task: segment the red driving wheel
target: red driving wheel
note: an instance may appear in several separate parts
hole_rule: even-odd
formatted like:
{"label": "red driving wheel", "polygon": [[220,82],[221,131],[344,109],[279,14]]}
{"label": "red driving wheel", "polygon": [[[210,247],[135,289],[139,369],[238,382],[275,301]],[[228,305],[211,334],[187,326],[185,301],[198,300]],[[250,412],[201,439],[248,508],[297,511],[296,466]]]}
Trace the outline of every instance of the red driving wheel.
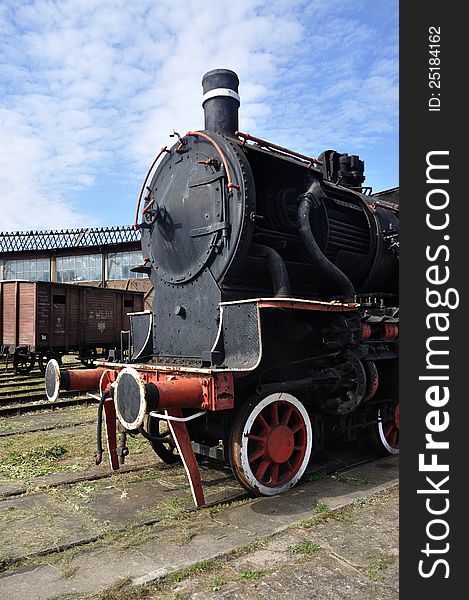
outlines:
{"label": "red driving wheel", "polygon": [[301,402],[290,394],[284,393],[274,393],[259,401],[254,400],[243,406],[237,416],[232,432],[230,449],[231,453],[231,462],[234,473],[240,483],[247,489],[261,495],[272,495],[285,491],[297,483],[306,468],[311,454],[312,432],[309,416]]}

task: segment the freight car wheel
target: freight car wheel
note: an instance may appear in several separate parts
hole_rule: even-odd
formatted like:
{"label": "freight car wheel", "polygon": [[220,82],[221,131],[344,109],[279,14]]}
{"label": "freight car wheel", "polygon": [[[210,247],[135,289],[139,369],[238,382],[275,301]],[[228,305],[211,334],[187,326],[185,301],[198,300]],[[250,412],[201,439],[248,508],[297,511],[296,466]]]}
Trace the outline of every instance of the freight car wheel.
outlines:
{"label": "freight car wheel", "polygon": [[59,353],[47,352],[43,352],[38,355],[38,365],[40,370],[43,375],[45,374],[48,362],[52,359],[56,360],[59,366],[63,365],[62,364],[62,355]]}
{"label": "freight car wheel", "polygon": [[80,356],[80,360],[85,367],[89,368],[93,368],[96,366],[94,361],[96,360],[97,356],[97,352],[95,348],[89,348],[86,355],[84,355]]}
{"label": "freight car wheel", "polygon": [[399,402],[390,408],[388,414],[388,418],[382,418],[387,413],[382,409],[378,409],[377,415],[378,421],[370,429],[370,440],[375,450],[385,455],[394,455],[399,454],[399,438],[400,416],[400,411]]}
{"label": "freight car wheel", "polygon": [[35,364],[35,354],[31,352],[32,353],[16,353],[13,358],[13,366],[16,374],[26,375],[31,372]]}
{"label": "freight car wheel", "polygon": [[[153,440],[150,442],[154,451],[161,459],[161,460],[167,464],[174,464],[181,461],[177,449],[172,437],[168,437],[168,441],[162,442],[155,441]],[[165,435],[168,431],[168,426],[166,421],[147,415],[145,429],[151,435],[159,437]]]}
{"label": "freight car wheel", "polygon": [[38,362],[39,368],[42,374],[44,375],[46,370],[47,364],[52,356],[48,353],[40,353],[38,356]]}
{"label": "freight car wheel", "polygon": [[287,393],[274,393],[259,401],[255,398],[242,407],[237,416],[231,433],[230,450],[230,461],[235,476],[244,488],[257,494],[269,496],[284,492],[296,484],[304,472],[310,459],[312,444],[312,430],[310,418],[303,404],[295,397]]}

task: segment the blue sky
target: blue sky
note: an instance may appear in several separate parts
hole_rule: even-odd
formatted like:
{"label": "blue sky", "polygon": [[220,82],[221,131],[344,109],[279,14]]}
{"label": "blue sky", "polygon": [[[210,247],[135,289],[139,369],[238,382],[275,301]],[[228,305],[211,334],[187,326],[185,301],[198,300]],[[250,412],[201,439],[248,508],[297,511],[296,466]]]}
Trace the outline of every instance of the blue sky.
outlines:
{"label": "blue sky", "polygon": [[167,136],[173,128],[182,133],[203,127],[201,76],[209,69],[223,67],[234,69],[240,77],[240,129],[312,156],[330,147],[365,159],[366,183],[377,191],[398,185],[398,8],[397,0],[314,0],[304,1],[268,0],[133,0],[1,0],[0,15],[0,231],[131,224],[142,179],[159,148],[172,140]]}

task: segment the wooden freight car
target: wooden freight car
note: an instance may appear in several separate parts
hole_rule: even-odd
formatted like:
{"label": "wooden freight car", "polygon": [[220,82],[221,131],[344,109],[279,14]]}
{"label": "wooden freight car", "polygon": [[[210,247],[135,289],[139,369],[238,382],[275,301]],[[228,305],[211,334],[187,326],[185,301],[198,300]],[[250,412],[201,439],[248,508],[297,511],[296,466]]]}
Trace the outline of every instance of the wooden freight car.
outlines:
{"label": "wooden freight car", "polygon": [[44,371],[48,360],[53,357],[60,361],[63,354],[77,353],[84,364],[90,365],[100,352],[103,357],[110,349],[120,347],[121,331],[130,329],[129,313],[142,311],[144,306],[144,293],[121,290],[37,281],[1,281],[0,286],[0,351],[5,358],[12,361],[16,371],[22,373],[28,373],[38,361],[40,369]]}

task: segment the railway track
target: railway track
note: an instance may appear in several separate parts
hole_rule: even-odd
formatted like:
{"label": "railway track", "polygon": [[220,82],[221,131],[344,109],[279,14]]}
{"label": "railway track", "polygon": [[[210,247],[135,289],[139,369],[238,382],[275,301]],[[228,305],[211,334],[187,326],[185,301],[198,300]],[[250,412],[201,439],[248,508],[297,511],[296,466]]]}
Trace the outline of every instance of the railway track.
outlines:
{"label": "railway track", "polygon": [[[128,440],[131,453],[121,471],[112,473],[106,464],[94,466],[95,430],[94,414],[79,405],[97,403],[96,399],[88,395],[76,396],[64,394],[57,402],[44,401],[45,395],[36,380],[25,386],[23,377],[4,377],[0,382],[0,436],[4,454],[21,447],[18,465],[27,464],[50,452],[63,452],[71,454],[69,467],[62,471],[54,466],[51,474],[16,477],[14,460],[9,476],[0,459],[0,550],[0,566],[5,570],[16,569],[27,560],[57,560],[65,551],[84,552],[94,544],[106,544],[126,535],[143,536],[153,527],[164,529],[174,511],[185,516],[176,519],[197,519],[201,509],[193,509],[189,488],[182,465],[164,465],[154,455],[149,444],[139,438]],[[229,465],[200,457],[200,467],[207,500],[206,508],[216,510],[223,505],[235,506],[242,501],[246,503],[257,502],[235,481]],[[347,472],[377,460],[376,453],[339,448],[317,454],[303,476],[303,481],[317,480],[319,485],[327,478],[347,477]],[[22,536],[21,531],[29,531],[31,518],[35,523],[35,537]],[[74,421],[67,419],[74,411],[78,417]],[[77,465],[84,466],[85,470],[77,470]]]}
{"label": "railway track", "polygon": [[47,410],[56,410],[81,405],[96,404],[97,402],[96,398],[89,396],[74,396],[72,395],[68,398],[61,399],[54,402],[44,401],[44,395],[36,397],[40,400],[34,401],[35,396],[24,396],[18,403],[18,398],[13,398],[16,402],[6,406],[0,405],[0,417],[5,417]]}
{"label": "railway track", "polygon": [[3,389],[6,387],[10,387],[12,384],[16,387],[27,388],[33,388],[44,389],[44,378],[41,379],[37,378],[30,380],[19,381],[15,379],[14,384],[10,383],[10,381],[5,378],[5,380],[0,380],[0,396],[6,394],[7,390]]}
{"label": "railway track", "polygon": [[[44,388],[44,377],[37,368],[28,375],[18,375],[4,367],[0,367],[0,418],[47,410],[57,410],[79,405],[84,405],[98,402],[95,398],[87,394],[78,394],[74,392],[62,392],[60,400],[53,402],[48,401]],[[67,368],[82,368],[82,364],[71,361],[66,363]]]}
{"label": "railway track", "polygon": [[[35,488],[37,494],[41,494],[43,490],[54,488],[71,489],[77,485],[82,486],[106,479],[114,479],[128,475],[151,470],[154,466],[147,464],[124,467],[120,473],[113,473],[109,472],[85,474],[78,472],[74,478],[69,476],[57,481],[42,481]],[[347,473],[358,467],[374,461],[379,457],[370,455],[366,459],[361,456],[359,460],[352,460],[344,465],[343,459],[338,457],[325,459],[309,467],[303,476],[302,481],[307,481],[315,478],[322,479],[327,476],[337,476],[346,477]],[[109,532],[103,531],[100,533],[81,537],[80,539],[67,541],[63,543],[45,547],[33,552],[23,555],[13,556],[3,562],[4,566],[11,566],[29,559],[57,554],[73,548],[77,549],[94,543],[107,537]],[[187,515],[207,509],[211,509],[241,502],[255,502],[257,499],[238,486],[237,491],[228,495],[219,495],[214,499],[207,502],[203,509],[195,508],[188,503],[182,510]],[[233,486],[234,480],[230,468],[225,465],[216,465],[210,464],[206,461],[201,461],[202,472],[206,474],[208,468],[216,477],[203,483],[208,493],[227,483]],[[140,518],[131,525],[127,523],[111,530],[113,536],[125,533],[128,529],[136,530],[159,524],[164,520],[161,515],[148,518]],[[20,496],[26,492],[27,488],[20,488],[12,493],[3,495],[3,502]],[[181,486],[177,486],[171,491],[175,493],[180,492],[186,485],[184,481]],[[0,508],[2,500],[2,495],[0,495]]]}
{"label": "railway track", "polygon": [[9,402],[13,400],[16,402],[20,402],[27,401],[28,398],[32,398],[35,400],[42,398],[45,400],[46,396],[43,385],[42,387],[37,386],[33,389],[25,390],[21,388],[20,390],[11,389],[4,391],[5,392],[0,391],[0,405],[4,405]]}

